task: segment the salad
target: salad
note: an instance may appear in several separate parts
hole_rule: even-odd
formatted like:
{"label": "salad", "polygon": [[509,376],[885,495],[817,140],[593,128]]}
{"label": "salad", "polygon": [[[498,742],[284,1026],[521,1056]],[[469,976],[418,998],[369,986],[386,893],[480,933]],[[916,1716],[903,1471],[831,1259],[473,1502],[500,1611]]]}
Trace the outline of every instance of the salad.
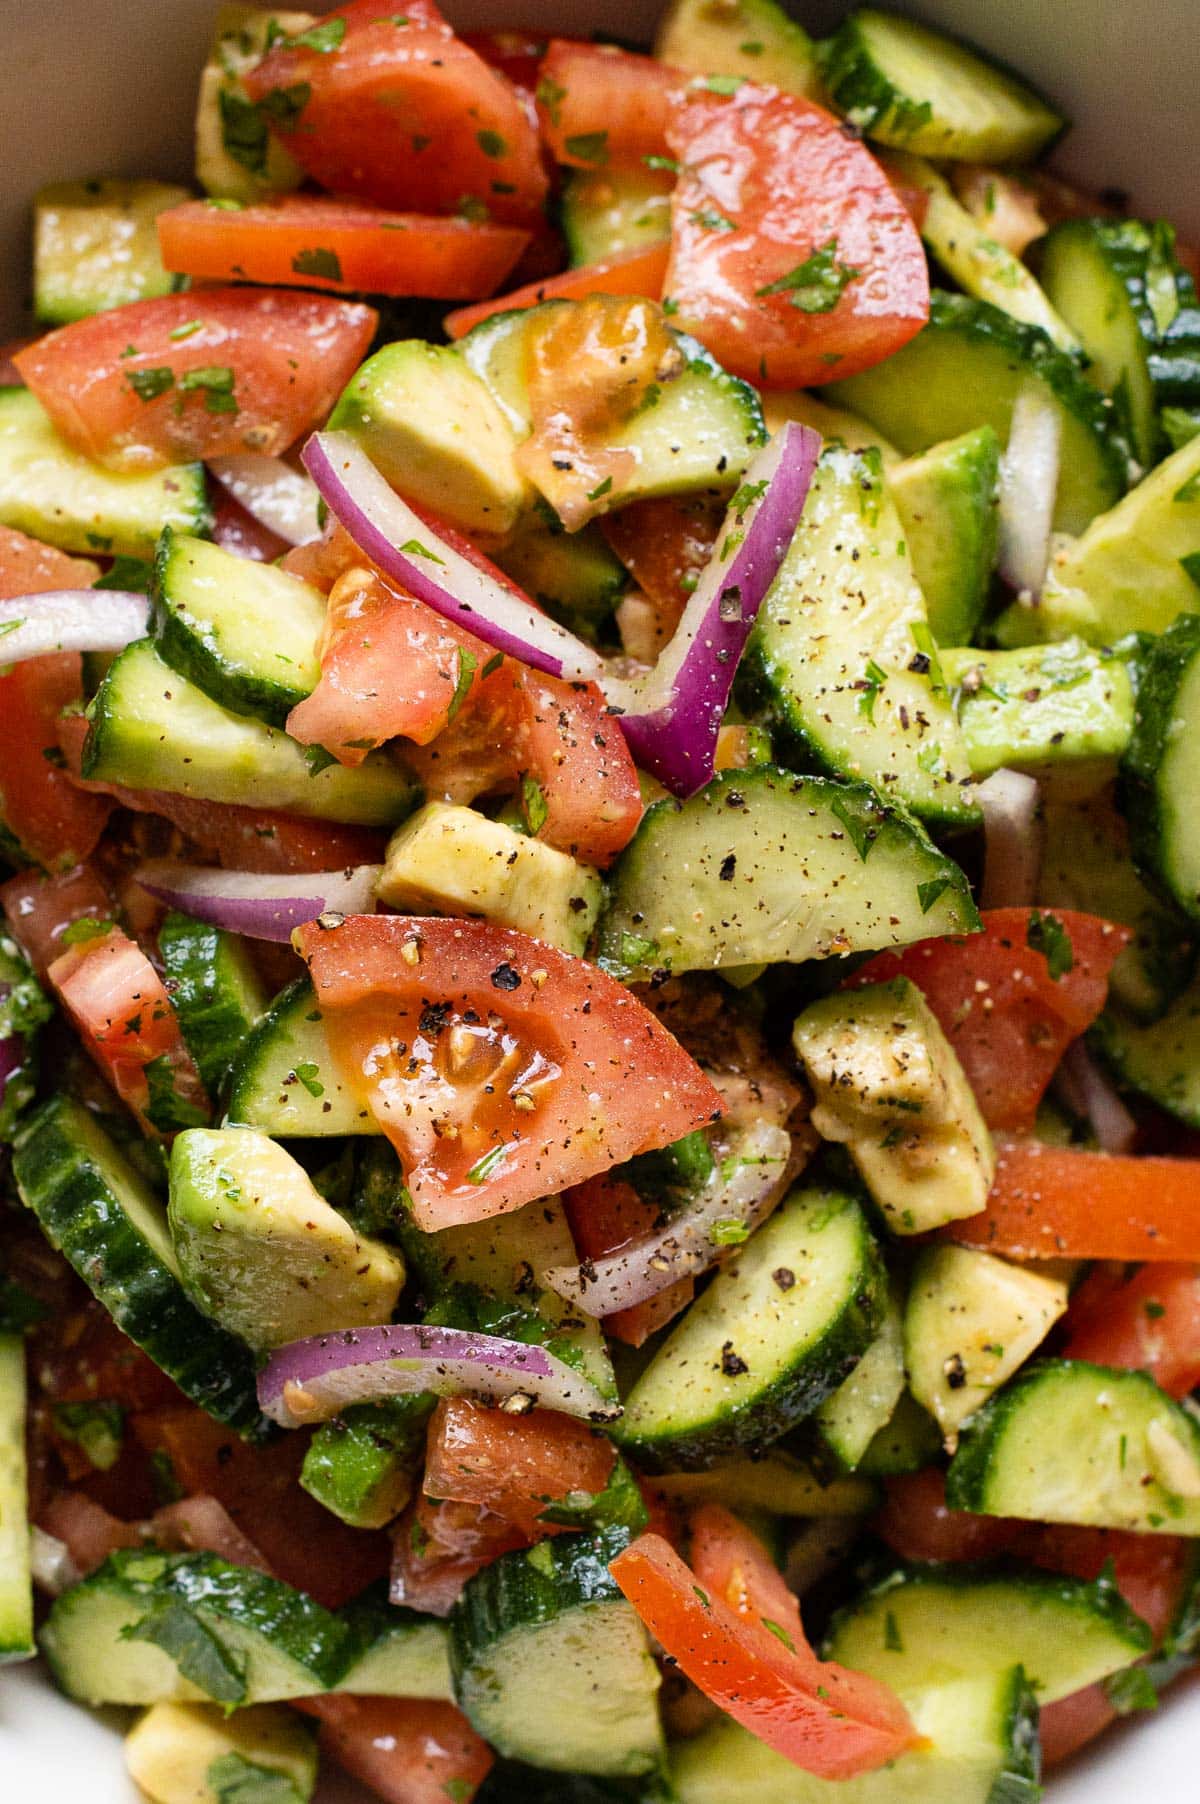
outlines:
{"label": "salad", "polygon": [[34,204],[34,335],[6,348],[0,399],[0,1143],[0,1661],[42,1657],[70,1699],[126,1710],[128,1771],[154,1804],[303,1804],[333,1762],[394,1804],[1030,1804],[1049,1769],[1200,1662],[1200,751],[1200,322],[1195,255],[1121,197],[1075,190],[1040,166],[1067,122],[1025,79],[923,25],[865,6],[819,43],[772,0],[669,0],[651,54],[608,42],[456,31],[432,1],[356,0],[323,16],[222,6],[198,92],[196,187],[93,176],[42,190]]}

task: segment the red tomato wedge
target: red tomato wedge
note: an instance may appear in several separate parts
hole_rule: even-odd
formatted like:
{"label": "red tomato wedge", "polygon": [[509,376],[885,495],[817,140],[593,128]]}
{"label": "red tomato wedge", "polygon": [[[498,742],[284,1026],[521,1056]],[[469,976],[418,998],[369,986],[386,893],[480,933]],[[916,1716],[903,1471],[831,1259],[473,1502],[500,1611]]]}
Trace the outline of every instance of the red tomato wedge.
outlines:
{"label": "red tomato wedge", "polygon": [[[624,1246],[648,1234],[658,1222],[659,1210],[642,1199],[630,1183],[604,1174],[568,1191],[564,1199],[575,1243],[581,1258],[597,1259],[618,1251]],[[684,1277],[645,1301],[603,1318],[606,1332],[629,1345],[639,1346],[684,1309],[694,1296],[694,1279]]]}
{"label": "red tomato wedge", "polygon": [[537,85],[541,63],[547,49],[547,37],[522,30],[493,30],[461,33],[462,39],[484,62],[504,75],[518,89],[532,100]]}
{"label": "red tomato wedge", "polygon": [[543,1408],[521,1417],[458,1398],[439,1401],[429,1424],[423,1491],[429,1499],[452,1500],[484,1507],[533,1540],[562,1530],[540,1519],[549,1502],[565,1499],[569,1492],[599,1493],[605,1488],[616,1460],[612,1442],[579,1421]]}
{"label": "red tomato wedge", "polygon": [[111,1400],[129,1411],[147,1410],[177,1401],[180,1395],[172,1381],[118,1327],[102,1305],[90,1298],[80,1306],[39,1326],[32,1344],[36,1350],[36,1374],[39,1391],[54,1402],[84,1402],[99,1399]]}
{"label": "red tomato wedge", "polygon": [[59,717],[63,709],[79,703],[82,695],[82,659],[74,652],[29,659],[0,676],[0,717],[4,722],[4,753],[0,763],[0,819],[27,856],[36,859],[49,870],[62,870],[88,857],[96,847],[111,812],[111,802],[100,796],[82,793],[59,764]]}
{"label": "red tomato wedge", "polygon": [[171,463],[247,451],[276,455],[324,419],[370,345],[378,317],[370,306],[282,289],[217,288],[137,302],[86,318],[47,334],[19,355],[20,372],[68,442],[84,454],[118,471],[144,470]]}
{"label": "red tomato wedge", "polygon": [[664,1145],[723,1112],[719,1095],[690,1057],[632,994],[597,968],[518,932],[471,920],[356,916],[329,930],[312,923],[297,929],[295,944],[308,963],[335,1056],[353,1089],[362,1093],[401,1157],[418,1224],[428,1230],[502,1213],[591,1176],[636,1152]]}
{"label": "red tomato wedge", "polygon": [[541,65],[537,94],[543,135],[552,156],[560,163],[587,168],[640,165],[644,156],[665,153],[671,99],[689,81],[686,73],[649,57],[611,46],[554,38]]}
{"label": "red tomato wedge", "polygon": [[48,980],[90,1055],[149,1136],[166,1137],[179,1128],[202,1125],[210,1116],[208,1099],[163,982],[140,947],[120,929],[110,924],[107,931],[62,950],[49,967]]}
{"label": "red tomato wedge", "polygon": [[145,1546],[141,1523],[121,1520],[82,1492],[73,1490],[61,1492],[45,1501],[35,1512],[36,1525],[44,1532],[63,1542],[81,1576],[87,1576],[116,1550]]}
{"label": "red tomato wedge", "polygon": [[0,886],[0,899],[9,928],[39,975],[44,977],[49,966],[64,948],[60,944],[64,931],[75,921],[85,917],[104,921],[113,915],[113,902],[102,880],[92,867],[83,863],[70,870],[49,877],[32,868],[18,874]]}
{"label": "red tomato wedge", "polygon": [[320,1749],[389,1804],[469,1804],[495,1762],[492,1751],[453,1704],[419,1699],[325,1695],[297,1701],[296,1707],[320,1719]]}
{"label": "red tomato wedge", "polygon": [[984,1211],[943,1230],[957,1242],[1018,1259],[1073,1257],[1134,1262],[1200,1262],[1200,1161],[1154,1157],[1132,1157],[1048,1146],[1036,1140],[1000,1140],[996,1176]]}
{"label": "red tomato wedge", "polygon": [[1102,1273],[1085,1281],[1073,1298],[1067,1320],[1068,1333],[1063,1356],[1103,1365],[1146,1370],[1167,1393],[1181,1400],[1200,1385],[1200,1265],[1164,1263],[1147,1266],[1113,1287]]}
{"label": "red tomato wedge", "polygon": [[445,317],[443,324],[448,336],[457,341],[477,324],[497,313],[535,306],[546,300],[561,299],[580,300],[594,294],[644,296],[654,300],[660,298],[669,257],[669,246],[662,242],[537,281],[487,302],[453,311]]}
{"label": "red tomato wedge", "polygon": [[502,1554],[528,1546],[530,1539],[506,1520],[477,1504],[450,1500],[437,1504],[421,1493],[392,1527],[391,1601],[440,1617],[447,1617],[468,1579]]}
{"label": "red tomato wedge", "polygon": [[322,20],[345,22],[341,41],[324,51],[278,45],[244,78],[249,95],[266,113],[276,135],[311,177],[332,192],[359,197],[384,207],[451,214],[465,204],[506,222],[526,224],[538,213],[548,188],[531,106],[507,80],[453,34],[434,5],[398,11],[379,0],[353,0]]}
{"label": "red tomato wedge", "polygon": [[101,573],[99,565],[87,559],[71,555],[39,542],[14,529],[0,526],[0,599],[8,599],[30,594],[91,587]]}
{"label": "red tomato wedge", "polygon": [[321,676],[313,692],[290,713],[286,730],[301,743],[321,745],[346,766],[361,763],[371,748],[399,735],[424,746],[446,727],[464,703],[492,655],[490,647],[439,616],[424,603],[393,586],[371,568],[349,569],[331,589],[321,649]]}
{"label": "red tomato wedge", "polygon": [[920,942],[897,953],[884,953],[870,960],[847,981],[852,988],[904,975],[920,988],[956,1052],[989,1127],[1022,1131],[1032,1128],[1039,1103],[1067,1046],[1091,1024],[1105,1004],[1109,970],[1131,937],[1127,929],[1076,911],[1012,908],[984,912],[982,934]]}
{"label": "red tomato wedge", "polygon": [[652,1635],[698,1688],[756,1737],[801,1768],[825,1778],[842,1779],[878,1768],[919,1741],[899,1699],[879,1681],[816,1658],[805,1640],[796,1603],[755,1536],[725,1510],[708,1505],[693,1518],[695,1573],[658,1534],[643,1534],[611,1562],[610,1571]]}
{"label": "red tomato wedge", "polygon": [[912,220],[872,154],[823,108],[800,96],[744,82],[728,99],[691,86],[674,101],[667,136],[670,150],[683,166],[672,200],[672,250],[664,289],[678,306],[677,325],[695,334],[730,371],[769,389],[805,387],[849,376],[884,360],[914,336],[928,318],[929,286],[924,250]]}
{"label": "red tomato wedge", "polygon": [[874,1531],[903,1559],[916,1562],[959,1562],[989,1559],[1007,1550],[1024,1525],[1009,1519],[983,1516],[950,1508],[945,1502],[945,1471],[939,1466],[886,1479],[884,1504],[873,1520]]}
{"label": "red tomato wedge", "polygon": [[297,285],[341,293],[366,292],[372,294],[470,300],[493,293],[513,269],[530,239],[521,228],[465,219],[385,211],[362,202],[296,194],[234,210],[215,208],[205,201],[191,201],[165,211],[157,218],[160,252],[166,269],[219,282],[246,280],[264,284]]}

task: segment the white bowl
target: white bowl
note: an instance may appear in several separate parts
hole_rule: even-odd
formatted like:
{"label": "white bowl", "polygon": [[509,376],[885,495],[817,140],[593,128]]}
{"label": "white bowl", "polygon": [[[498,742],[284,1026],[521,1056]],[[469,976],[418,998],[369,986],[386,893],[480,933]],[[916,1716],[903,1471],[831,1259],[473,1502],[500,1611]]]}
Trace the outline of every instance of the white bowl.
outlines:
{"label": "white bowl", "polygon": [[[0,334],[19,330],[27,284],[29,198],[43,182],[93,174],[190,176],[193,98],[217,0],[0,0],[6,80],[0,119],[0,165],[7,173],[0,201],[0,265],[7,273],[0,299]],[[1200,110],[1196,106],[1198,0],[1156,0],[1145,8],[1114,0],[890,0],[893,4],[967,36],[1032,77],[1077,121],[1056,162],[1092,189],[1115,185],[1128,191],[1139,211],[1170,217],[1191,240],[1200,242]],[[0,1671],[0,1804],[137,1804],[139,1795],[124,1773],[116,1711],[102,1720],[62,1700],[36,1666]],[[1185,1679],[1153,1717],[1138,1719],[1050,1781],[1047,1804],[1126,1804],[1141,1794],[1160,1804],[1194,1804],[1200,1794],[1200,1689]],[[655,6],[628,0],[442,0],[456,25],[481,27],[531,24],[565,34],[601,27],[631,39],[644,37]],[[824,31],[846,9],[835,0],[791,1],[813,32]],[[368,1795],[332,1774],[321,1787],[319,1804],[360,1804]]]}

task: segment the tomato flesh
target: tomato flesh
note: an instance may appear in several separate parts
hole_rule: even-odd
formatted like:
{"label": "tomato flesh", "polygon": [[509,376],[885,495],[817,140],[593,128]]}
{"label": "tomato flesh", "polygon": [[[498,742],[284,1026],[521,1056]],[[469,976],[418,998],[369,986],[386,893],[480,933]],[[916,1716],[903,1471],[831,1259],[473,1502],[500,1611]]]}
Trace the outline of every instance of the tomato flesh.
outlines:
{"label": "tomato flesh", "polygon": [[[868,961],[848,981],[849,988],[905,976],[920,988],[959,1058],[989,1128],[1021,1131],[1032,1129],[1038,1105],[1068,1045],[1090,1026],[1105,1004],[1109,970],[1131,937],[1127,929],[1077,911],[1012,909],[984,911],[982,934],[923,941],[895,953],[883,953]],[[1044,947],[1051,947],[1055,976]]]}
{"label": "tomato flesh", "polygon": [[661,1025],[623,986],[588,964],[520,933],[477,921],[359,915],[326,930],[315,923],[298,928],[294,943],[309,965],[335,1056],[348,1081],[366,1100],[401,1157],[419,1226],[432,1229],[502,1213],[596,1174],[633,1153],[666,1144],[721,1113],[720,1098],[710,1082]]}
{"label": "tomato flesh", "polygon": [[430,1421],[423,1489],[427,1497],[484,1506],[532,1540],[557,1530],[540,1519],[548,1501],[563,1499],[571,1492],[599,1493],[604,1489],[616,1461],[612,1443],[581,1422],[549,1410],[537,1410],[525,1416],[516,1416],[460,1398],[440,1401]]}
{"label": "tomato flesh", "polygon": [[872,1522],[876,1532],[903,1559],[916,1562],[959,1562],[989,1559],[1009,1549],[1021,1525],[1008,1519],[983,1516],[950,1508],[945,1501],[945,1472],[935,1467],[886,1479],[884,1504]]}
{"label": "tomato flesh", "polygon": [[700,339],[727,369],[762,386],[795,389],[846,377],[884,360],[914,336],[928,319],[929,287],[925,255],[915,226],[872,154],[823,108],[800,96],[744,82],[728,99],[699,87],[685,89],[672,103],[666,140],[682,167],[672,202],[672,248],[665,289],[678,306],[677,324]]}
{"label": "tomato flesh", "polygon": [[671,98],[688,79],[681,71],[653,59],[609,45],[554,39],[550,44],[540,70],[538,97],[543,136],[553,157],[560,163],[585,168],[640,165],[644,156],[664,153]]}
{"label": "tomato flesh", "polygon": [[29,594],[91,587],[100,574],[100,566],[88,559],[74,556],[42,543],[8,527],[0,526],[0,599],[9,599]]}
{"label": "tomato flesh", "polygon": [[247,451],[276,455],[324,419],[368,349],[378,320],[374,309],[357,303],[289,290],[217,287],[133,303],[85,318],[48,334],[18,355],[21,374],[69,443],[86,455],[118,471],[148,470],[165,464]]}
{"label": "tomato flesh", "polygon": [[[630,1183],[606,1174],[591,1179],[567,1192],[564,1200],[572,1232],[580,1257],[593,1260],[605,1257],[649,1234],[659,1222],[659,1210],[642,1199]],[[655,1296],[604,1318],[605,1331],[628,1345],[639,1346],[684,1309],[694,1296],[694,1279],[686,1276],[658,1292]]]}
{"label": "tomato flesh", "polygon": [[222,283],[240,279],[271,285],[296,285],[337,293],[359,293],[469,300],[492,294],[513,269],[529,241],[529,233],[517,227],[467,219],[385,211],[363,203],[300,194],[227,212],[204,201],[187,202],[158,215],[159,246],[166,269]]}
{"label": "tomato flesh", "polygon": [[276,136],[321,187],[390,208],[450,214],[465,203],[503,221],[524,224],[537,214],[548,188],[531,108],[509,81],[453,34],[434,5],[400,12],[376,0],[354,0],[325,17],[346,24],[340,43],[328,52],[278,45],[244,79],[251,98],[268,109]]}
{"label": "tomato flesh", "polygon": [[633,503],[604,518],[601,528],[610,546],[654,608],[653,632],[656,650],[661,650],[673,635],[699,576],[712,557],[725,511],[722,502],[706,496],[654,498]]}
{"label": "tomato flesh", "polygon": [[436,1504],[422,1492],[392,1528],[391,1601],[440,1617],[448,1616],[470,1577],[502,1554],[528,1546],[528,1538],[505,1519],[476,1504],[451,1501]]}
{"label": "tomato flesh", "polygon": [[1147,1266],[1114,1287],[1089,1277],[1074,1296],[1067,1319],[1068,1335],[1063,1356],[1103,1365],[1146,1370],[1165,1391],[1181,1400],[1200,1385],[1200,1265],[1162,1263]]}
{"label": "tomato flesh", "polygon": [[657,300],[661,295],[670,249],[665,243],[656,244],[533,282],[493,300],[455,310],[442,321],[449,338],[458,340],[483,320],[496,313],[536,306],[547,300],[582,300],[592,295],[643,296]]}
{"label": "tomato flesh", "polygon": [[297,1706],[320,1720],[320,1749],[389,1804],[468,1804],[494,1764],[494,1754],[455,1705],[444,1702],[401,1698],[323,1695],[300,1701]]}

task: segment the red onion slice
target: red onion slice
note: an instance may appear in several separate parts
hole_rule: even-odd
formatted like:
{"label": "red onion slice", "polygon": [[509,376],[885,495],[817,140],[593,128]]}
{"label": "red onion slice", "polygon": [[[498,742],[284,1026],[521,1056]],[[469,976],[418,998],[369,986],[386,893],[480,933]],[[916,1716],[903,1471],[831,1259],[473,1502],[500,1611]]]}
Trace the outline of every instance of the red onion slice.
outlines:
{"label": "red onion slice", "polygon": [[435,611],[501,651],[543,672],[572,680],[600,680],[604,670],[603,660],[593,649],[475,565],[440,536],[394,492],[351,434],[327,431],[310,437],[301,456],[326,503],[367,557]]}
{"label": "red onion slice", "polygon": [[620,1406],[605,1398],[588,1379],[537,1345],[445,1327],[393,1324],[317,1336],[294,1342],[274,1353],[258,1376],[258,1398],[265,1415],[289,1429],[332,1418],[353,1403],[424,1392],[447,1396],[468,1395],[499,1403],[509,1399],[526,1399],[592,1422],[608,1422],[620,1416]]}
{"label": "red onion slice", "polygon": [[208,459],[208,467],[211,473],[245,510],[280,539],[293,546],[309,543],[321,536],[320,507],[321,496],[311,478],[278,458],[252,452]]}
{"label": "red onion slice", "polygon": [[1106,1075],[1096,1063],[1082,1040],[1077,1040],[1067,1049],[1056,1075],[1056,1086],[1072,1111],[1090,1124],[1102,1152],[1121,1154],[1131,1152],[1139,1130],[1136,1122]]}
{"label": "red onion slice", "polygon": [[707,1271],[729,1247],[743,1240],[772,1210],[787,1180],[792,1148],[790,1134],[775,1124],[759,1122],[734,1135],[705,1185],[690,1205],[667,1220],[661,1228],[606,1258],[548,1269],[544,1281],[571,1304],[591,1316],[604,1317],[651,1298],[680,1279]]}
{"label": "red onion slice", "polygon": [[638,763],[679,795],[687,797],[712,778],[717,738],[739,661],[762,602],[775,577],[796,531],[822,445],[818,432],[791,421],[753,459],[727,513],[713,555],[703,572],[673,637],[647,677],[620,693],[611,681],[603,685],[610,700],[624,707],[619,723]]}
{"label": "red onion slice", "polygon": [[974,793],[983,814],[985,854],[980,906],[986,909],[1030,905],[1035,901],[1041,862],[1041,831],[1038,817],[1039,786],[1035,778],[1003,767],[975,788]]}
{"label": "red onion slice", "polygon": [[1051,531],[1059,479],[1061,415],[1056,405],[1047,399],[1039,385],[1026,384],[1017,395],[1000,470],[998,513],[1000,544],[998,566],[1002,579],[1017,591],[1035,597],[1040,593],[1048,564]]}
{"label": "red onion slice", "polygon": [[294,928],[325,915],[371,914],[376,910],[375,886],[383,867],[372,863],[338,871],[280,875],[216,869],[163,859],[145,863],[134,873],[138,883],[158,899],[198,920],[251,938],[288,943]]}
{"label": "red onion slice", "polygon": [[117,652],[147,633],[150,602],[145,594],[130,591],[82,589],[44,592],[0,601],[0,667],[58,652]]}

